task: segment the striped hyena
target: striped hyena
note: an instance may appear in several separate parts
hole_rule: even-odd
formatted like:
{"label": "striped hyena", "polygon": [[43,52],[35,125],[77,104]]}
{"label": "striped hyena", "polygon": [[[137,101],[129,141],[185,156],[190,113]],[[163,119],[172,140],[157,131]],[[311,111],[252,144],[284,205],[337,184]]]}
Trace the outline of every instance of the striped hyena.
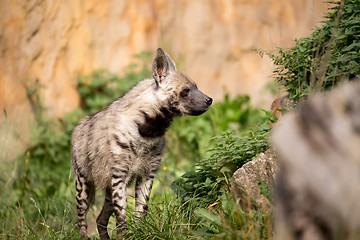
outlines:
{"label": "striped hyena", "polygon": [[324,94],[318,94],[311,96],[294,112],[289,113],[279,120],[272,133],[272,141],[277,151],[280,171],[277,177],[277,183],[275,187],[276,197],[277,228],[276,239],[320,240],[339,239],[360,239],[360,152],[360,79],[355,79],[350,82],[340,86]]}
{"label": "striped hyena", "polygon": [[76,182],[76,197],[78,217],[78,228],[81,236],[86,236],[87,232],[86,214],[93,199],[96,188],[105,190],[105,201],[101,212],[96,221],[101,239],[108,239],[107,226],[110,216],[115,213],[117,227],[119,234],[121,229],[125,229],[127,200],[126,187],[132,179],[136,180],[135,199],[135,214],[140,217],[147,208],[146,204],[148,200],[152,185],[162,157],[165,145],[164,134],[174,117],[190,115],[199,115],[207,111],[212,103],[212,99],[200,91],[195,83],[186,75],[176,70],[175,62],[159,47],[152,65],[152,78],[141,81],[123,96],[116,99],[102,110],[83,119],[74,130],[72,136],[72,160]]}

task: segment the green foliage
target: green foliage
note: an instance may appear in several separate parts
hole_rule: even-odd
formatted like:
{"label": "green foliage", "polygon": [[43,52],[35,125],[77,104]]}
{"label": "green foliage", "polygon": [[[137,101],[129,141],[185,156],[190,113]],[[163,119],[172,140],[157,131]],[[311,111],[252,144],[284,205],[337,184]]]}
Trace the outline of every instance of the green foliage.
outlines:
{"label": "green foliage", "polygon": [[273,204],[274,203],[273,194],[270,188],[264,180],[260,179],[258,179],[258,185],[260,192],[260,194],[264,196],[265,198],[269,200],[269,202]]}
{"label": "green foliage", "polygon": [[[0,219],[7,219],[0,224],[0,232],[1,236],[8,236],[15,239],[26,239],[49,235],[49,238],[57,239],[60,232],[69,227],[70,219],[73,219],[74,215],[73,206],[74,202],[72,188],[68,187],[70,181],[73,186],[73,179],[70,178],[70,140],[71,132],[79,118],[75,112],[66,116],[63,120],[59,120],[46,117],[43,113],[45,108],[36,104],[43,104],[39,95],[39,90],[43,87],[36,81],[34,87],[28,90],[28,96],[31,100],[33,110],[39,114],[31,125],[31,141],[27,150],[24,155],[20,155],[18,161],[6,163],[7,167],[11,172],[8,179],[1,179],[0,213]],[[54,216],[60,216],[55,219]]]}
{"label": "green foliage", "polygon": [[[167,145],[166,156],[164,162],[171,173],[171,169],[176,169],[176,165],[183,163],[188,165],[183,169],[189,172],[192,168],[194,163],[198,161],[204,157],[206,150],[213,146],[216,140],[214,137],[219,135],[226,131],[234,131],[241,132],[254,127],[252,123],[266,121],[266,117],[263,112],[250,105],[250,100],[248,96],[238,96],[232,100],[226,95],[223,101],[215,102],[208,111],[200,116],[194,117],[182,117],[175,120],[166,135]],[[178,177],[186,172],[177,171],[176,177]]]}
{"label": "green foliage", "polygon": [[360,35],[360,0],[344,0],[332,2],[336,6],[327,15],[322,27],[317,27],[310,36],[296,40],[295,46],[289,49],[283,49],[279,48],[277,52],[267,52],[277,67],[275,71],[276,78],[280,83],[284,84],[290,94],[290,98],[298,100],[310,94],[315,91],[326,90],[331,88],[344,80],[350,79],[360,76],[360,43],[359,39]]}
{"label": "green foliage", "polygon": [[8,166],[12,172],[9,179],[0,187],[2,193],[0,197],[0,218],[4,220],[0,224],[0,238],[7,236],[8,239],[60,239],[64,238],[64,234],[71,240],[76,232],[73,222],[75,218],[73,180],[70,174],[70,140],[71,132],[75,123],[69,114],[64,120],[60,121],[43,117],[39,118],[41,125],[37,122],[33,123],[32,132],[32,141],[25,155],[19,157],[12,167]]}
{"label": "green foliage", "polygon": [[194,197],[200,202],[210,204],[218,200],[218,199],[221,194],[221,189],[225,189],[226,191],[230,191],[230,179],[234,172],[244,164],[249,161],[268,148],[267,139],[267,135],[269,131],[269,127],[263,124],[260,128],[253,132],[239,136],[234,136],[232,132],[227,132],[222,135],[215,138],[216,142],[214,147],[208,151],[208,156],[198,162],[195,169],[185,174],[180,178],[173,182],[172,187],[173,190],[186,201]]}
{"label": "green foliage", "polygon": [[[32,156],[28,153],[23,162],[24,168],[20,171],[21,175],[9,179],[6,184],[1,186],[1,191],[0,200],[1,204],[0,209],[0,217],[2,220],[0,223],[0,239],[74,239],[77,234],[76,228],[73,223],[76,215],[74,207],[74,190],[68,186],[73,186],[73,180],[70,176],[70,172],[68,167],[62,174],[62,178],[55,187],[52,182],[45,184],[44,179],[49,177],[51,174],[47,173],[45,169],[33,166]],[[46,176],[40,176],[41,174]]]}
{"label": "green foliage", "polygon": [[166,195],[164,195],[160,203],[156,203],[152,202],[148,203],[149,208],[147,215],[143,218],[139,218],[135,217],[130,214],[128,226],[129,231],[126,237],[128,239],[189,239],[194,238],[192,232],[199,228],[198,223],[199,220],[193,214],[194,207],[191,201],[185,205],[181,203],[180,199],[174,198],[167,199]]}
{"label": "green foliage", "polygon": [[271,239],[274,230],[273,221],[273,215],[271,211],[269,212],[263,209],[258,211],[250,210],[248,211],[243,209],[236,203],[235,203],[233,198],[229,193],[225,192],[221,195],[220,201],[221,203],[219,207],[207,209],[205,208],[198,208],[193,212],[201,220],[199,224],[202,227],[195,231],[196,235],[202,238],[221,239]]}
{"label": "green foliage", "polygon": [[67,115],[63,121],[59,121],[55,119],[49,119],[43,116],[42,124],[32,128],[32,141],[27,151],[31,156],[29,164],[29,170],[32,174],[29,182],[30,188],[34,191],[46,191],[50,196],[55,193],[55,189],[57,189],[59,184],[64,180],[64,171],[68,170],[70,166],[70,145],[72,129],[74,128],[81,113],[78,111]]}
{"label": "green foliage", "polygon": [[148,69],[148,63],[150,58],[153,54],[146,52],[134,56],[142,62],[140,67],[138,64],[133,64],[129,66],[124,77],[120,77],[115,74],[113,74],[106,70],[99,70],[88,76],[83,76],[78,78],[78,90],[80,95],[82,108],[86,114],[91,114],[96,112],[100,110],[116,98],[125,94],[128,89],[133,86],[139,81],[143,79],[151,76],[151,72]]}

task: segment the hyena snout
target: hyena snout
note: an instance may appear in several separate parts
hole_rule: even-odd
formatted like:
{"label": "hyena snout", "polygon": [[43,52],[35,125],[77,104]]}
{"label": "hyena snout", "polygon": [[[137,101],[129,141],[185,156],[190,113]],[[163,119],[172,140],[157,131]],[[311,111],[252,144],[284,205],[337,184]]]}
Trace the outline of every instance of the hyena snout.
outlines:
{"label": "hyena snout", "polygon": [[191,91],[190,96],[189,102],[185,105],[185,109],[186,109],[188,113],[187,115],[197,116],[207,111],[211,105],[213,101],[213,99],[200,91],[196,89],[195,91]]}

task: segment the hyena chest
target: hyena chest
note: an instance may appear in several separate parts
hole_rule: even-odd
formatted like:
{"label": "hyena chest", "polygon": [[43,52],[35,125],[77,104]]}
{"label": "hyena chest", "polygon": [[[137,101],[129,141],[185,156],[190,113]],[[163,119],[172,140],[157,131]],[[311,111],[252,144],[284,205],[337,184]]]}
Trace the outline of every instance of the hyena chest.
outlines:
{"label": "hyena chest", "polygon": [[129,149],[125,149],[128,155],[125,158],[128,165],[129,173],[131,175],[145,175],[149,173],[152,169],[156,168],[156,165],[159,165],[162,157],[165,145],[164,137],[153,139],[142,139],[135,142],[131,142],[129,145]]}

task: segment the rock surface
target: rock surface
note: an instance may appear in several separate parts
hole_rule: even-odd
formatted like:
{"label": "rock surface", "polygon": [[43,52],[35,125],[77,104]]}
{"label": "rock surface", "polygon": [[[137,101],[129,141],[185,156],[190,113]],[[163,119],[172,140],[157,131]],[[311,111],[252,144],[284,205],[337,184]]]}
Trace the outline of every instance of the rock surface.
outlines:
{"label": "rock surface", "polygon": [[[0,10],[0,110],[6,109],[9,122],[6,131],[10,132],[6,141],[15,149],[21,149],[20,144],[27,132],[28,122],[31,112],[25,86],[29,86],[37,79],[46,87],[40,90],[50,115],[61,116],[79,105],[79,97],[76,90],[76,77],[104,68],[121,75],[128,64],[134,61],[133,55],[145,51],[153,51],[160,45],[173,56],[180,68],[193,78],[206,93],[216,99],[221,99],[225,92],[235,95],[241,93],[250,94],[254,103],[262,103],[264,92],[260,92],[269,81],[271,75],[272,65],[269,59],[260,57],[254,48],[267,49],[290,46],[294,38],[306,36],[320,20],[329,5],[320,0],[278,0],[234,1],[230,0],[208,1],[204,0],[192,1],[144,0],[64,1],[40,0],[2,0]],[[0,113],[0,122],[4,121],[5,115]],[[6,130],[1,126],[0,133]]]}
{"label": "rock surface", "polygon": [[271,148],[264,153],[260,153],[258,157],[251,161],[245,164],[240,168],[233,174],[233,183],[232,190],[234,197],[238,200],[240,204],[243,209],[248,209],[259,206],[267,208],[271,208],[272,204],[263,194],[260,194],[260,189],[258,185],[260,179],[264,181],[268,187],[272,190],[274,189],[274,181],[276,176],[278,172],[278,165],[276,161],[276,155],[274,149]]}

